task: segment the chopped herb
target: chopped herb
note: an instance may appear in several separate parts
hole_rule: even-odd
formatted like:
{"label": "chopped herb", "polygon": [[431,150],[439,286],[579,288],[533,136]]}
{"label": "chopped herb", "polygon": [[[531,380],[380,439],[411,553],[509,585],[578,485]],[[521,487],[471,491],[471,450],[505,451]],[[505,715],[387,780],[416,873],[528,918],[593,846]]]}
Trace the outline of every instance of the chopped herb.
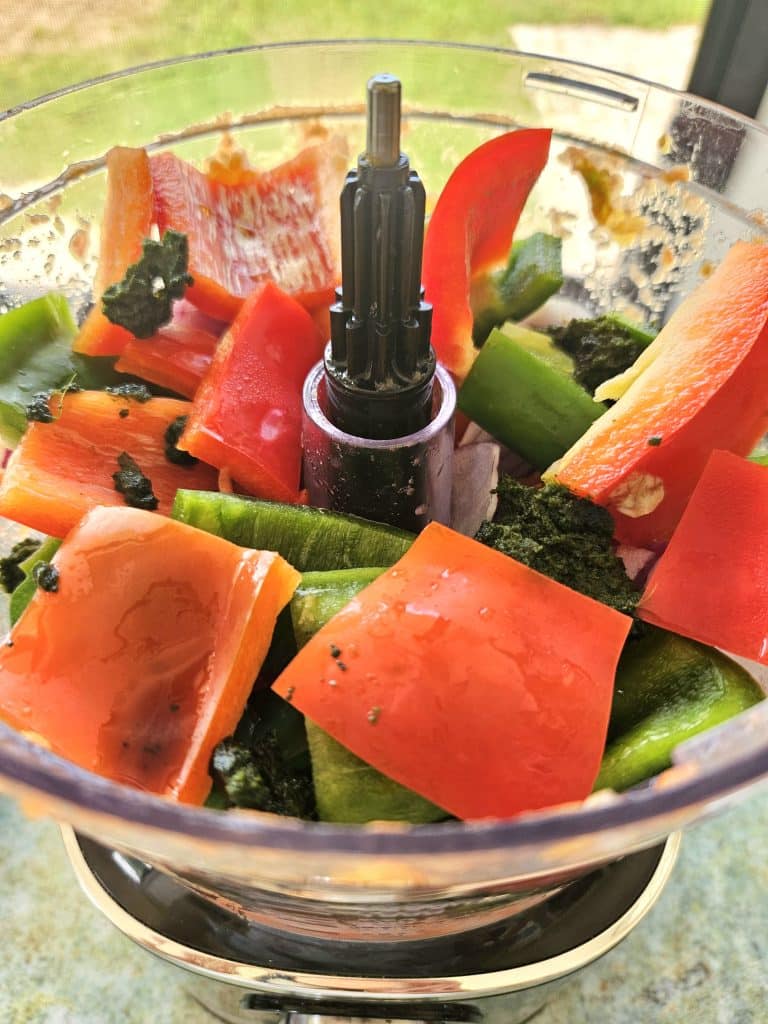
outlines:
{"label": "chopped herb", "polygon": [[138,338],[149,338],[162,326],[171,320],[173,301],[183,297],[186,288],[194,282],[188,271],[188,243],[186,235],[168,229],[160,242],[146,238],[142,244],[142,255],[138,262],[129,266],[123,279],[106,289],[102,297],[102,308],[105,316],[112,322],[125,328]]}
{"label": "chopped herb", "polygon": [[564,585],[629,615],[633,614],[640,593],[627,575],[623,563],[615,554],[613,543],[613,521],[608,511],[586,499],[577,497],[560,485],[548,484],[540,488],[529,487],[504,474],[497,487],[498,507],[494,521],[483,523],[475,536],[478,541],[498,550]]}
{"label": "chopped herb", "polygon": [[172,463],[184,467],[190,467],[197,464],[198,460],[189,453],[176,446],[185,428],[187,421],[187,416],[183,415],[174,419],[169,425],[164,434],[165,447],[164,452],[166,459]]}
{"label": "chopped herb", "polygon": [[57,592],[59,587],[59,573],[56,567],[49,562],[43,561],[35,565],[32,572],[33,577],[37,585],[41,590],[52,593]]}
{"label": "chopped herb", "polygon": [[648,438],[647,444],[650,446],[657,446],[661,445],[662,441],[662,437],[657,435],[656,436],[652,436]]}
{"label": "chopped herb", "polygon": [[106,386],[106,392],[114,396],[128,399],[136,401],[142,404],[150,400],[153,396],[148,387],[144,384],[132,382],[128,382],[118,385]]}
{"label": "chopped herb", "polygon": [[368,721],[372,724],[376,724],[379,718],[381,711],[381,707],[377,706],[373,706],[367,714]]}
{"label": "chopped herb", "polygon": [[158,506],[158,500],[153,492],[150,479],[143,474],[134,459],[127,452],[123,452],[116,458],[121,470],[112,475],[115,488],[119,493],[123,494],[126,504],[132,507],[148,510],[155,510]]}
{"label": "chopped herb", "polygon": [[648,345],[650,338],[644,331],[622,323],[612,316],[608,315],[592,319],[573,319],[568,325],[552,329],[550,333],[556,345],[572,357],[574,361],[574,379],[592,394],[600,384],[622,372],[632,365]]}
{"label": "chopped herb", "polygon": [[53,422],[54,418],[49,406],[49,401],[52,392],[48,391],[41,391],[34,394],[31,402],[26,405],[26,417],[28,421],[47,423]]}
{"label": "chopped herb", "polygon": [[229,805],[304,818],[316,818],[314,791],[310,767],[308,761],[295,766],[286,759],[275,733],[267,732],[247,744],[231,738],[221,741],[214,750],[211,767],[216,784],[223,789]]}
{"label": "chopped herb", "polygon": [[340,648],[333,643],[329,645],[331,657],[335,659],[339,658],[342,652]]}
{"label": "chopped herb", "polygon": [[15,543],[8,555],[0,559],[0,586],[7,593],[12,593],[25,578],[25,573],[20,567],[21,563],[31,556],[40,547],[41,541],[34,538],[29,537]]}

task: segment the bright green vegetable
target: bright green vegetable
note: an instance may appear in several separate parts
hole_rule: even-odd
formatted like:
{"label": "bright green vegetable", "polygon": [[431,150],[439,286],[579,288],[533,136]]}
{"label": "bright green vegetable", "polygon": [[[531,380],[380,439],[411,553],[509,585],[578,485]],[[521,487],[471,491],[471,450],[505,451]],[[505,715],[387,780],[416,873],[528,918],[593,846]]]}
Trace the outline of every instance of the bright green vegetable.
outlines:
{"label": "bright green vegetable", "polygon": [[[363,823],[375,820],[397,820],[415,824],[441,820],[447,817],[446,812],[372,768],[308,719],[306,724],[318,814],[320,820],[349,823]],[[301,646],[357,594],[385,570],[378,568],[362,568],[340,571],[305,573],[290,604],[297,644]],[[333,684],[343,687],[345,667],[342,651],[337,654],[338,677]]]}
{"label": "bright green vegetable", "polygon": [[562,241],[559,237],[537,232],[528,238],[513,243],[507,264],[503,269],[478,276],[472,282],[471,303],[474,317],[473,340],[478,347],[483,344],[491,330],[508,320],[521,320],[543,304],[548,298],[559,290],[563,283],[562,262]]}
{"label": "bright green vegetable", "polygon": [[56,388],[72,376],[71,345],[77,330],[66,300],[63,296],[52,293],[12,310],[0,317],[0,439],[10,446],[14,446],[27,426],[26,408],[33,401],[36,394]]}
{"label": "bright green vegetable", "polygon": [[267,734],[255,745],[246,745],[234,739],[223,740],[215,748],[211,763],[211,771],[217,783],[217,796],[224,792],[228,805],[302,818],[314,818],[314,796],[311,778],[308,773],[301,774],[291,770],[285,760],[276,736]]}
{"label": "bright green vegetable", "polygon": [[23,574],[24,578],[14,589],[9,602],[9,612],[10,624],[14,625],[35,593],[38,585],[34,575],[35,568],[39,565],[48,564],[62,542],[56,538],[46,538],[27,559],[19,564],[19,568]]}
{"label": "bright green vegetable", "polygon": [[650,777],[670,766],[672,750],[685,740],[725,721],[763,699],[763,691],[743,668],[716,650],[661,630],[653,630],[626,647],[619,664],[609,730],[609,741],[595,788],[610,788],[621,791]]}
{"label": "bright green vegetable", "polygon": [[526,486],[508,476],[502,476],[497,487],[498,505],[494,520],[484,522],[475,538],[566,586],[629,615],[633,613],[640,594],[626,573],[623,562],[615,555],[613,543],[613,521],[607,509],[574,495],[565,488],[555,484],[547,484],[540,488]]}
{"label": "bright green vegetable", "polygon": [[125,328],[138,338],[149,338],[162,326],[171,320],[174,300],[183,297],[186,288],[194,282],[188,271],[188,243],[186,235],[168,229],[160,242],[146,238],[142,244],[142,255],[139,261],[129,266],[123,279],[107,288],[102,297],[102,310],[110,321]]}
{"label": "bright green vegetable", "polygon": [[278,552],[299,571],[360,567],[372,564],[391,565],[403,555],[413,541],[413,535],[393,527],[358,518],[311,507],[249,499],[223,494],[180,489],[176,495],[172,511],[173,518],[222,537],[242,546]]}
{"label": "bright green vegetable", "polygon": [[563,455],[571,446],[605,410],[605,406],[592,400],[585,390],[564,374],[499,330],[494,330],[480,351],[459,393],[458,407],[470,418],[537,468],[544,469]]}
{"label": "bright green vegetable", "polygon": [[618,314],[608,314],[594,319],[575,319],[563,327],[554,328],[551,332],[554,342],[566,353],[572,357],[574,364],[573,376],[575,381],[591,394],[604,382],[628,369],[655,337],[655,333],[639,327],[626,320]]}

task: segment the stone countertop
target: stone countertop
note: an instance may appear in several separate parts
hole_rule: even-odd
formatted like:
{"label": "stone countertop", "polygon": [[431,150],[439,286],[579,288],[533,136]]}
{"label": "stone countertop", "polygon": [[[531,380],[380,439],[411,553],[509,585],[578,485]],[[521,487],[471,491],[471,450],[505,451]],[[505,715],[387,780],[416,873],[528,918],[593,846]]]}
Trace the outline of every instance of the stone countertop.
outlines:
{"label": "stone countertop", "polygon": [[[767,1024],[768,1000],[765,970],[768,956],[768,793],[764,789],[717,819],[699,826],[685,836],[679,862],[659,903],[625,941],[588,970],[569,979],[535,1020],[542,1024]],[[6,1024],[210,1024],[214,1020],[184,993],[184,977],[133,945],[98,914],[81,893],[69,869],[57,829],[52,823],[26,820],[8,799],[0,797],[0,1021]]]}

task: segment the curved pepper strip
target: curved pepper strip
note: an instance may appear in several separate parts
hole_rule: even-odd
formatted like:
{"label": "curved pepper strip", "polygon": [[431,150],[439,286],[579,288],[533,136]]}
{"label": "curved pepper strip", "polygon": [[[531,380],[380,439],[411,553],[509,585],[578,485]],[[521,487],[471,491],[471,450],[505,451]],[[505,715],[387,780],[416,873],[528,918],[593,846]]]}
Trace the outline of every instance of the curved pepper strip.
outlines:
{"label": "curved pepper strip", "polygon": [[165,431],[176,418],[190,412],[190,402],[168,398],[153,398],[143,403],[96,390],[51,396],[49,404],[53,421],[31,423],[11,458],[0,483],[0,514],[51,536],[63,537],[87,511],[97,505],[124,505],[124,497],[115,489],[113,475],[119,468],[117,457],[127,451],[151,482],[153,491],[158,500],[158,512],[168,515],[177,489],[187,487],[208,490],[215,488],[216,474],[214,469],[201,463],[190,466],[179,466],[166,459]]}
{"label": "curved pepper strip", "polygon": [[201,172],[169,152],[151,157],[155,217],[161,233],[170,228],[187,235],[189,247],[189,268],[195,282],[186,292],[187,299],[209,315],[231,323],[247,296],[267,281],[272,281],[308,308],[330,302],[340,277],[340,256],[337,239],[338,197],[346,171],[346,145],[336,136],[325,143],[303,149],[297,156],[267,172],[240,170],[234,184]]}
{"label": "curved pepper strip", "polygon": [[153,215],[153,189],[149,158],[144,150],[125,147],[114,147],[106,156],[107,188],[104,213],[101,227],[99,260],[94,285],[94,306],[84,322],[73,346],[76,352],[91,355],[118,355],[134,336],[126,329],[110,322],[102,312],[100,298],[107,287],[121,280],[129,266],[141,258],[143,240],[150,237]]}
{"label": "curved pepper strip", "polygon": [[302,388],[306,375],[322,356],[323,342],[309,313],[300,304],[269,282],[248,300],[220,343],[212,363],[195,396],[179,446],[218,469],[226,468],[240,485],[255,496],[291,503],[298,502],[301,467]]}
{"label": "curved pepper strip", "polygon": [[484,143],[465,158],[451,174],[430,217],[425,238],[422,274],[426,300],[433,304],[432,343],[439,359],[460,383],[468,373],[477,352],[472,340],[473,316],[470,300],[472,276],[506,260],[520,215],[530,192],[547,161],[551,136],[549,129],[528,129],[508,133]]}
{"label": "curved pepper strip", "polygon": [[768,244],[737,242],[714,273],[684,301],[636,363],[643,368],[621,397],[544,476],[610,509],[616,523],[616,536],[625,543],[644,548],[670,537],[713,449],[718,448],[746,456],[768,428],[768,369]]}
{"label": "curved pepper strip", "polygon": [[202,803],[211,788],[208,766],[215,745],[235,730],[269,645],[277,615],[290,598],[300,577],[278,554],[245,550],[206,533],[137,509],[97,508],[80,521],[52,560],[58,574],[57,592],[37,591],[0,652],[0,717],[15,728],[41,736],[54,752],[113,780],[190,803]]}
{"label": "curved pepper strip", "polygon": [[466,819],[506,816],[588,796],[597,775],[606,735],[616,665],[632,619],[552,581],[505,556],[436,523],[429,524],[396,565],[373,582],[313,636],[272,687],[319,726],[368,764],[450,813]]}
{"label": "curved pepper strip", "polygon": [[651,574],[637,610],[640,619],[742,657],[768,664],[768,576],[764,570],[768,560],[768,469],[724,451],[714,451],[711,456],[675,532]]}

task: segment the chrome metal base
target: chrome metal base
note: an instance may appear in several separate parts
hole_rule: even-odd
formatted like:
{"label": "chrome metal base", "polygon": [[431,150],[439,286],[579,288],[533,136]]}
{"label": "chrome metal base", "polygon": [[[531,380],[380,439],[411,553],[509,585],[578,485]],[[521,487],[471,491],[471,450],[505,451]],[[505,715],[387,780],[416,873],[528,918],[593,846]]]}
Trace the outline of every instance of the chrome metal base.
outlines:
{"label": "chrome metal base", "polygon": [[668,880],[679,850],[680,834],[671,835],[664,845],[623,858],[573,882],[545,902],[492,925],[444,938],[415,942],[365,943],[313,939],[264,927],[222,910],[157,870],[79,836],[67,827],[62,829],[65,846],[80,885],[97,908],[126,935],[153,954],[188,972],[189,992],[218,1019],[235,1024],[400,1024],[418,1022],[521,1024],[541,1008],[567,976],[594,961],[620,942],[652,908]]}

